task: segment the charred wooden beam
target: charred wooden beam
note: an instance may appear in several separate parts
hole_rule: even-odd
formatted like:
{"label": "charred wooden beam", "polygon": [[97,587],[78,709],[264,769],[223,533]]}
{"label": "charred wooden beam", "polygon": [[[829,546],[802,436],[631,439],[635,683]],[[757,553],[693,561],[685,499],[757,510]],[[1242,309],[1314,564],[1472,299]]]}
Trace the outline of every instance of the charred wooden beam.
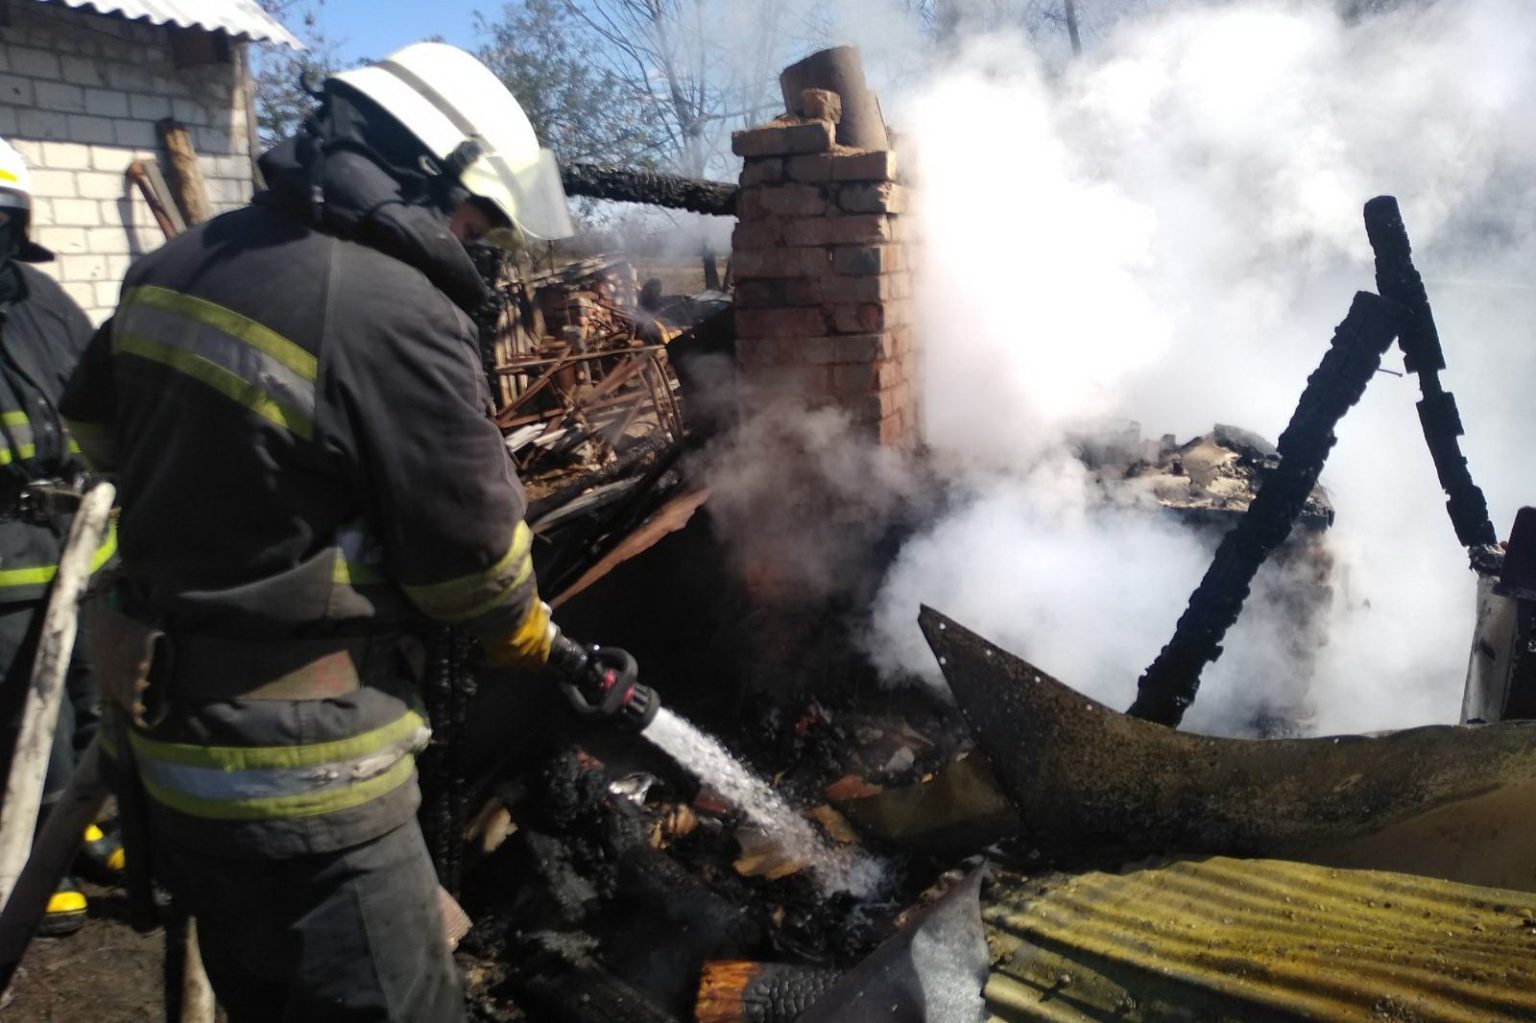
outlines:
{"label": "charred wooden beam", "polygon": [[1380,295],[1404,307],[1399,341],[1407,370],[1418,375],[1422,397],[1417,406],[1421,427],[1443,490],[1447,496],[1447,509],[1460,544],[1469,548],[1496,544],[1497,539],[1482,491],[1474,483],[1458,440],[1464,431],[1453,394],[1443,389],[1437,374],[1447,366],[1423,281],[1412,262],[1410,244],[1395,196],[1379,196],[1366,203],[1364,211],[1366,230],[1375,255],[1376,282]]}
{"label": "charred wooden beam", "polygon": [[609,971],[592,957],[579,939],[549,932],[541,932],[523,937],[514,950],[515,968],[510,980],[519,1001],[554,1023],[677,1023],[676,1019]]}
{"label": "charred wooden beam", "polygon": [[560,169],[565,190],[568,194],[604,199],[647,204],[719,216],[735,216],[739,188],[733,184],[698,180],[656,172],[626,170],[587,164],[566,164]]}
{"label": "charred wooden beam", "polygon": [[1358,401],[1399,329],[1399,308],[1376,295],[1358,292],[1346,319],[1338,326],[1327,353],[1309,379],[1291,419],[1277,444],[1281,460],[1236,526],[1224,537],[1211,564],[1177,623],[1174,636],[1138,681],[1138,696],[1127,714],[1176,728],[1196,695],[1203,666],[1221,656],[1221,640],[1239,615],[1255,574],[1271,552],[1285,540],[1317,481],[1324,463],[1336,439],[1333,431],[1344,414]]}
{"label": "charred wooden beam", "polygon": [[714,961],[704,963],[695,1008],[696,1023],[794,1023],[840,976],[837,970],[788,964],[745,961]]}

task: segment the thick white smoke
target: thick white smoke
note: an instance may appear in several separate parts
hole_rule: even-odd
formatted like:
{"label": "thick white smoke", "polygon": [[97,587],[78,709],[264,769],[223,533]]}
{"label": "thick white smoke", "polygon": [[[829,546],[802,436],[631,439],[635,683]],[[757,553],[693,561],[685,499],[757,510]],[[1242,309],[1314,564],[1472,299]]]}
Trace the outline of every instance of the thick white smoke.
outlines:
{"label": "thick white smoke", "polygon": [[[1535,367],[1536,257],[1536,6],[1519,0],[1444,0],[1349,26],[1321,3],[1185,3],[1126,22],[1063,72],[1047,72],[1026,42],[994,35],[972,43],[899,116],[919,158],[926,234],[922,297],[928,439],[965,496],[952,513],[906,547],[881,594],[872,644],[890,673],[936,674],[914,622],[919,602],[935,606],[1074,685],[1123,708],[1138,676],[1168,638],[1211,548],[1150,514],[1094,511],[1070,462],[1056,455],[1064,426],[1088,416],[1122,416],[1183,440],[1224,421],[1276,438],[1356,290],[1375,290],[1360,207],[1375,194],[1397,195],[1430,293],[1467,432],[1463,445],[1502,535],[1536,479],[1536,419],[1528,412]],[[1369,730],[1456,719],[1470,638],[1474,582],[1445,513],[1414,411],[1416,381],[1381,374],[1344,422],[1324,476],[1338,514],[1330,540],[1339,558],[1335,612],[1314,688],[1322,731]],[[1254,694],[1283,686],[1295,669],[1260,589],[1205,679],[1189,728],[1238,730]],[[1395,347],[1384,365],[1402,369]]]}

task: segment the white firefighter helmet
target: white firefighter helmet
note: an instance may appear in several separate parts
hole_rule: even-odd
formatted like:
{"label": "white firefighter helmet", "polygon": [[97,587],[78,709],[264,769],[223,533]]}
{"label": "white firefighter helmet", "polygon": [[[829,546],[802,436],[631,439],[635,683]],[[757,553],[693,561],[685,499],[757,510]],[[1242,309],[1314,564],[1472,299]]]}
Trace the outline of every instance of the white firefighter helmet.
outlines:
{"label": "white firefighter helmet", "polygon": [[31,191],[29,171],[20,154],[6,140],[0,139],[0,210],[14,217],[20,215],[24,220],[31,208]]}
{"label": "white firefighter helmet", "polygon": [[529,120],[510,91],[486,66],[465,51],[444,43],[414,43],[371,65],[330,76],[377,103],[420,141],[437,161],[448,168],[458,167],[458,180],[468,192],[497,206],[525,235],[539,240],[567,237],[573,233],[559,170],[552,153],[540,147]]}

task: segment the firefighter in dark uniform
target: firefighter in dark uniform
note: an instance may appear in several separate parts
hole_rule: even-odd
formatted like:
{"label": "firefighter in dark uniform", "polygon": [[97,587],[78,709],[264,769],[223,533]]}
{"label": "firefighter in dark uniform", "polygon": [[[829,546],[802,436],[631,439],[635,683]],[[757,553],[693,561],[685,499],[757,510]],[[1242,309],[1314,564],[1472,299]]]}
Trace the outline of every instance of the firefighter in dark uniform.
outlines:
{"label": "firefighter in dark uniform", "polygon": [[[327,80],[319,114],[259,161],[268,187],[251,203],[172,240],[129,270],[115,317],[98,333],[68,389],[63,411],[88,458],[119,479],[122,579],[107,601],[115,635],[97,648],[147,650],[138,702],[117,701],[134,720],[111,759],[133,764],[144,794],[156,874],[198,919],[201,951],[216,994],[232,1020],[462,1020],[462,987],[444,940],[432,867],[414,816],[419,800],[413,757],[430,735],[415,690],[420,651],[410,632],[426,620],[471,630],[493,665],[541,668],[563,641],[536,591],[523,493],[491,410],[470,312],[488,295],[462,243],[506,231],[536,240],[570,233],[558,171],[510,93],[483,64],[452,46],[426,42]],[[109,695],[123,684],[101,656],[98,669]]]}
{"label": "firefighter in dark uniform", "polygon": [[[65,384],[90,339],[93,328],[83,312],[51,278],[25,264],[52,260],[52,254],[29,239],[31,196],[28,169],[14,148],[0,139],[0,665],[7,708],[19,709],[29,684],[42,604],[55,573],[68,524],[73,482],[83,465],[61,422],[58,406]],[[44,784],[43,813],[62,794],[73,773],[77,754],[89,743],[98,721],[97,694],[84,658],[76,656],[69,670]],[[71,877],[65,878],[49,902],[39,933],[57,935],[75,931],[85,923],[87,902]],[[121,867],[121,852],[93,824],[86,834],[88,847],[107,869]],[[111,538],[97,554],[96,568],[111,556]]]}

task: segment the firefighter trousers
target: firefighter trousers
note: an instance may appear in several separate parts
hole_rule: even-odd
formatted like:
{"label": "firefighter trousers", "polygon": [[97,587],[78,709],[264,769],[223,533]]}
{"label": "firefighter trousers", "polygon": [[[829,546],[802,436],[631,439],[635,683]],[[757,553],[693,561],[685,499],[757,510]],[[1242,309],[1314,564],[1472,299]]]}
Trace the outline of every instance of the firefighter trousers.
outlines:
{"label": "firefighter trousers", "polygon": [[461,1023],[466,1019],[462,983],[444,938],[436,892],[437,880],[418,824],[414,819],[377,839],[336,852],[283,858],[226,858],[178,848],[167,840],[156,841],[156,874],[197,921],[200,950],[214,992],[233,1023]]}

